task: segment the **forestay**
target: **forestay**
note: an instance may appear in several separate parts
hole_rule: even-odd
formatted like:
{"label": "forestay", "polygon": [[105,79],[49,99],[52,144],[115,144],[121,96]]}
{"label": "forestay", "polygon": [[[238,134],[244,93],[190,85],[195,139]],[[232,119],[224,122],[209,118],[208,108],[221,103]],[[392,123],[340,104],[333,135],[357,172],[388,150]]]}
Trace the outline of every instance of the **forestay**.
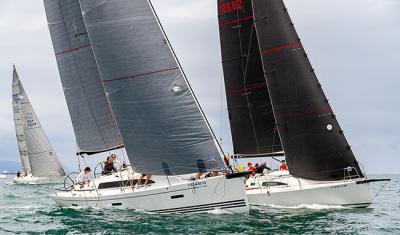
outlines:
{"label": "forestay", "polygon": [[23,171],[28,172],[32,171],[31,170],[31,169],[28,156],[28,152],[26,144],[26,137],[25,137],[23,121],[21,115],[21,98],[20,81],[17,73],[15,68],[15,66],[13,70],[12,91],[12,96],[13,114],[16,133],[16,135],[17,143],[21,159],[22,167]]}
{"label": "forestay", "polygon": [[[14,100],[18,101],[20,118],[21,118],[20,123],[23,127],[23,133],[25,141],[25,146],[26,148],[32,175],[38,177],[57,176],[61,176],[65,175],[64,171],[51,145],[48,140],[46,135],[36,115],[25,91],[18,77],[16,70],[14,68],[13,82],[13,86],[18,86],[15,91],[19,90],[18,93],[13,94]],[[17,141],[18,139],[18,133],[17,135]]]}
{"label": "forestay", "polygon": [[229,116],[234,150],[235,154],[244,155],[264,155],[276,152],[282,151],[279,136],[276,128],[275,121],[263,70],[257,37],[253,22],[253,14],[252,5],[250,0],[218,0],[218,14],[222,55],[225,85]]}
{"label": "forestay", "polygon": [[123,146],[115,121],[108,102],[88,37],[82,17],[78,0],[44,0],[45,9],[61,79],[78,146],[80,153],[92,154],[118,148]]}
{"label": "forestay", "polygon": [[278,125],[278,129],[291,174],[299,177],[316,180],[334,180],[341,179],[348,174],[346,170],[349,166],[352,170],[349,174],[353,177],[363,176],[359,166],[325,95],[310,63],[282,0],[253,0],[255,23],[263,64],[274,112]]}
{"label": "forestay", "polygon": [[183,74],[166,37],[149,1],[145,0],[128,1],[124,0],[81,0],[81,5],[86,26],[100,72],[128,154],[131,163],[139,172],[153,174],[179,174],[192,173],[201,170],[219,168],[224,166],[214,138],[186,79]]}

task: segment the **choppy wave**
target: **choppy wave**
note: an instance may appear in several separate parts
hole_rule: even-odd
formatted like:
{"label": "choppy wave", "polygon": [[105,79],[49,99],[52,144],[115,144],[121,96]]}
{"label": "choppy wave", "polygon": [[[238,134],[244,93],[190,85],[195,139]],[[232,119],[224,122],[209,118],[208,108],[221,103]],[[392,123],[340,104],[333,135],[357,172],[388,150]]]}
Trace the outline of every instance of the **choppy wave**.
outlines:
{"label": "choppy wave", "polygon": [[[139,210],[129,209],[118,209],[112,208],[108,209],[81,207],[62,208],[56,205],[49,196],[49,188],[44,186],[17,186],[0,180],[0,234],[12,234],[16,233],[27,234],[142,234],[150,233],[159,234],[296,234],[400,234],[400,198],[398,194],[400,187],[400,176],[392,176],[398,179],[391,182],[375,199],[371,207],[366,209],[349,209],[345,207],[341,207],[322,205],[302,205],[290,207],[274,206],[251,206],[251,211],[246,214],[234,214],[224,210],[215,210],[207,213],[191,215],[183,214],[164,214],[150,213]],[[372,194],[380,191],[381,187],[377,184],[372,186]]]}

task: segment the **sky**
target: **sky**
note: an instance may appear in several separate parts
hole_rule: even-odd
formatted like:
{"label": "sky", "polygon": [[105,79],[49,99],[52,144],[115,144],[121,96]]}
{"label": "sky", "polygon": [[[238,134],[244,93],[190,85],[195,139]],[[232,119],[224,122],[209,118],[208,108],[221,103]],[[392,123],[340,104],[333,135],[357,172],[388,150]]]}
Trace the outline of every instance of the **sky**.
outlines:
{"label": "sky", "polygon": [[[400,64],[400,0],[286,0],[285,2],[313,66],[334,111],[357,158],[365,168],[367,174],[380,173],[400,173],[400,133],[400,81],[398,73]],[[42,0],[0,0],[0,160],[19,161],[12,114],[11,93],[12,65],[16,64],[20,77],[37,114],[52,144],[62,163],[69,169],[76,169],[76,143],[60,80],[48,29]],[[185,0],[152,0],[153,3],[167,34],[198,99],[218,138],[222,138],[222,146],[225,151],[232,153],[232,145],[227,114],[225,96],[221,82],[223,78],[221,61],[217,17],[216,0],[189,1]],[[102,159],[98,157],[89,160],[89,164],[94,164]]]}

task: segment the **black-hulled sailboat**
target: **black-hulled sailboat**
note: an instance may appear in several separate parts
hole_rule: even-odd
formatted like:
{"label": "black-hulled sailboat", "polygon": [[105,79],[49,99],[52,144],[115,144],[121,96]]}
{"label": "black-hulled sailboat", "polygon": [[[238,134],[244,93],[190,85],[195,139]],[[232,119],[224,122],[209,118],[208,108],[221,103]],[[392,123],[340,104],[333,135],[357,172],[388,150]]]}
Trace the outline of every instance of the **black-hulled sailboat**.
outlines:
{"label": "black-hulled sailboat", "polygon": [[278,156],[283,149],[290,171],[278,171],[263,175],[259,175],[247,181],[246,190],[250,204],[270,204],[288,206],[304,204],[317,204],[362,207],[370,205],[371,201],[369,183],[377,180],[368,180],[362,171],[340,127],[310,63],[282,0],[218,0],[220,35],[227,101],[235,154],[243,157],[260,156]]}
{"label": "black-hulled sailboat", "polygon": [[[102,0],[44,0],[46,11],[61,77],[74,126],[75,134],[80,133],[83,138],[77,138],[80,148],[86,139],[101,137],[97,143],[104,144],[104,138],[102,130],[90,133],[81,129],[89,130],[88,121],[78,115],[78,110],[84,111],[79,104],[79,99],[84,104],[91,97],[91,104],[95,104],[101,97],[106,98],[94,108],[110,108],[111,119],[115,121],[115,129],[105,133],[117,133],[116,137],[121,137],[121,143],[115,140],[101,148],[87,148],[93,153],[124,145],[134,172],[128,173],[123,169],[109,176],[101,176],[82,186],[76,185],[64,191],[57,192],[52,196],[59,205],[68,206],[125,207],[160,213],[196,213],[221,209],[233,212],[247,212],[249,208],[243,182],[240,175],[226,173],[226,167],[222,159],[223,154],[195,97],[157,17],[150,1]],[[94,118],[93,127],[109,127],[107,119],[97,119],[109,114],[88,109]],[[152,175],[147,186],[138,187],[140,183],[138,178],[140,174]],[[81,93],[81,98],[74,95],[73,91]],[[92,146],[97,146],[95,142],[86,142]],[[73,121],[75,112],[78,121]]]}

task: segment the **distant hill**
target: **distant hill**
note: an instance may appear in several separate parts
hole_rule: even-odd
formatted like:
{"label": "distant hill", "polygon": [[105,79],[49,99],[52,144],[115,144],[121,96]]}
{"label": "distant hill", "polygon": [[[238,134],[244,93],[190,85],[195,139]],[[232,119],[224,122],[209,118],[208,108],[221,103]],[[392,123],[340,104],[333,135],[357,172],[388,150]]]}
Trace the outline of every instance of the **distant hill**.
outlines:
{"label": "distant hill", "polygon": [[19,171],[21,167],[19,162],[9,161],[4,161],[0,160],[0,173],[5,170],[9,172],[15,172]]}

